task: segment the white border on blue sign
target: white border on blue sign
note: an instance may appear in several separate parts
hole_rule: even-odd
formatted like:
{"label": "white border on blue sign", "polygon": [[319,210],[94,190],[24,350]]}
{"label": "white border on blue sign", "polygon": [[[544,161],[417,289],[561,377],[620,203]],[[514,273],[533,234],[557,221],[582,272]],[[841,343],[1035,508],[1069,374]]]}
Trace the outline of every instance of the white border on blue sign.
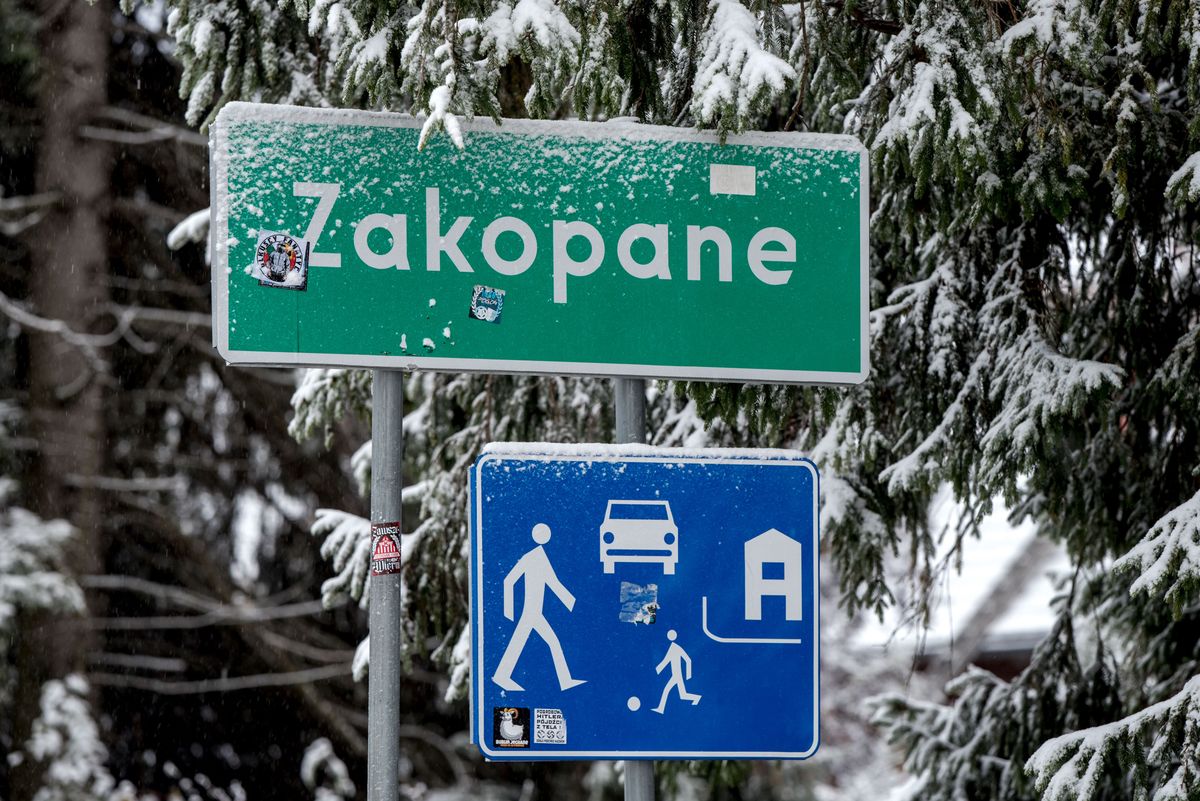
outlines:
{"label": "white border on blue sign", "polygon": [[[820,743],[820,672],[819,511],[820,475],[815,463],[797,451],[777,449],[663,448],[644,445],[581,445],[542,443],[491,443],[485,447],[471,469],[470,482],[474,512],[469,521],[472,552],[470,567],[473,592],[470,613],[472,652],[472,676],[470,695],[472,740],[486,757],[507,761],[528,761],[588,759],[806,759],[816,752]],[[490,462],[510,461],[664,462],[798,466],[809,470],[813,478],[813,541],[819,547],[809,549],[817,584],[815,600],[813,679],[813,742],[807,750],[795,752],[731,751],[576,751],[539,749],[495,750],[488,747],[487,716],[477,707],[484,699],[483,642],[484,638],[482,566],[482,488],[479,479],[483,466]]]}

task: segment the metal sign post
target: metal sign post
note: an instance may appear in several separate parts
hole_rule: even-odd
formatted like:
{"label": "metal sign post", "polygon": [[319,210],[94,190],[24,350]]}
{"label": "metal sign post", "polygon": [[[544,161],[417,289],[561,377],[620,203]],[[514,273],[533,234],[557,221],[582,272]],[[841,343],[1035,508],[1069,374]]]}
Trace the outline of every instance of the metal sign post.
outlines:
{"label": "metal sign post", "polygon": [[391,370],[374,370],[373,375],[371,516],[373,541],[370,589],[370,668],[368,686],[368,801],[397,801],[400,752],[398,733],[400,727],[401,633],[402,620],[399,534],[402,517],[403,407],[403,373]]}
{"label": "metal sign post", "polygon": [[[646,433],[645,406],[645,379],[614,379],[614,392],[616,412],[616,442],[644,444]],[[626,760],[624,764],[624,801],[654,801],[655,791],[654,762],[650,760]]]}

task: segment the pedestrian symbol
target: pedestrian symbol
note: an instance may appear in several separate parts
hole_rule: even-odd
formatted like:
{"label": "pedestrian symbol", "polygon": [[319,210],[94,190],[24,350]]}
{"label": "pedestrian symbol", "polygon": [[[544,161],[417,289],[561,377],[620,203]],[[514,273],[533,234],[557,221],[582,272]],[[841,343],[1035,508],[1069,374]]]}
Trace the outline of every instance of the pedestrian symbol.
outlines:
{"label": "pedestrian symbol", "polygon": [[521,616],[493,678],[495,683],[506,690],[519,691],[525,689],[512,680],[512,674],[532,632],[539,634],[549,647],[560,690],[566,690],[586,682],[572,678],[559,640],[544,613],[544,600],[546,589],[552,591],[570,612],[574,607],[575,598],[558,579],[544,548],[552,536],[548,525],[540,523],[533,527],[532,536],[536,546],[522,557],[503,580],[503,606],[505,619],[513,620],[515,584],[524,578],[524,600]]}

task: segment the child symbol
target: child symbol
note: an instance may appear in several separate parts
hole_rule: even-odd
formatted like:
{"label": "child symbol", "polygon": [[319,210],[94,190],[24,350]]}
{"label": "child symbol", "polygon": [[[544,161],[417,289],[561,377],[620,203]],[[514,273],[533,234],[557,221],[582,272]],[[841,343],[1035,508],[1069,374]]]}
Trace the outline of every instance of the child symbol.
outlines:
{"label": "child symbol", "polygon": [[[656,668],[656,673],[662,673],[665,668],[670,667],[670,678],[662,693],[659,705],[652,710],[663,715],[668,697],[672,689],[677,689],[680,700],[690,700],[693,706],[697,705],[701,699],[701,695],[687,692],[683,681],[692,679],[692,660],[683,648],[675,642],[677,635],[676,630],[672,629],[667,632],[668,639],[671,643],[663,659]],[[684,667],[686,661],[686,672]]]}

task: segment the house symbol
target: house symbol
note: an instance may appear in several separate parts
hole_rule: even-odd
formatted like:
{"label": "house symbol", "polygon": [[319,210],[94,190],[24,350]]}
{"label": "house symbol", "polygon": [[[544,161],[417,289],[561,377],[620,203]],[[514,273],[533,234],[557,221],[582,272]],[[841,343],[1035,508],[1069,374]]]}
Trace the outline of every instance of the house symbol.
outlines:
{"label": "house symbol", "polygon": [[802,619],[802,544],[773,528],[747,541],[744,546],[745,590],[745,620],[762,620],[762,597],[767,596],[781,596],[785,598],[785,620],[798,621]]}

